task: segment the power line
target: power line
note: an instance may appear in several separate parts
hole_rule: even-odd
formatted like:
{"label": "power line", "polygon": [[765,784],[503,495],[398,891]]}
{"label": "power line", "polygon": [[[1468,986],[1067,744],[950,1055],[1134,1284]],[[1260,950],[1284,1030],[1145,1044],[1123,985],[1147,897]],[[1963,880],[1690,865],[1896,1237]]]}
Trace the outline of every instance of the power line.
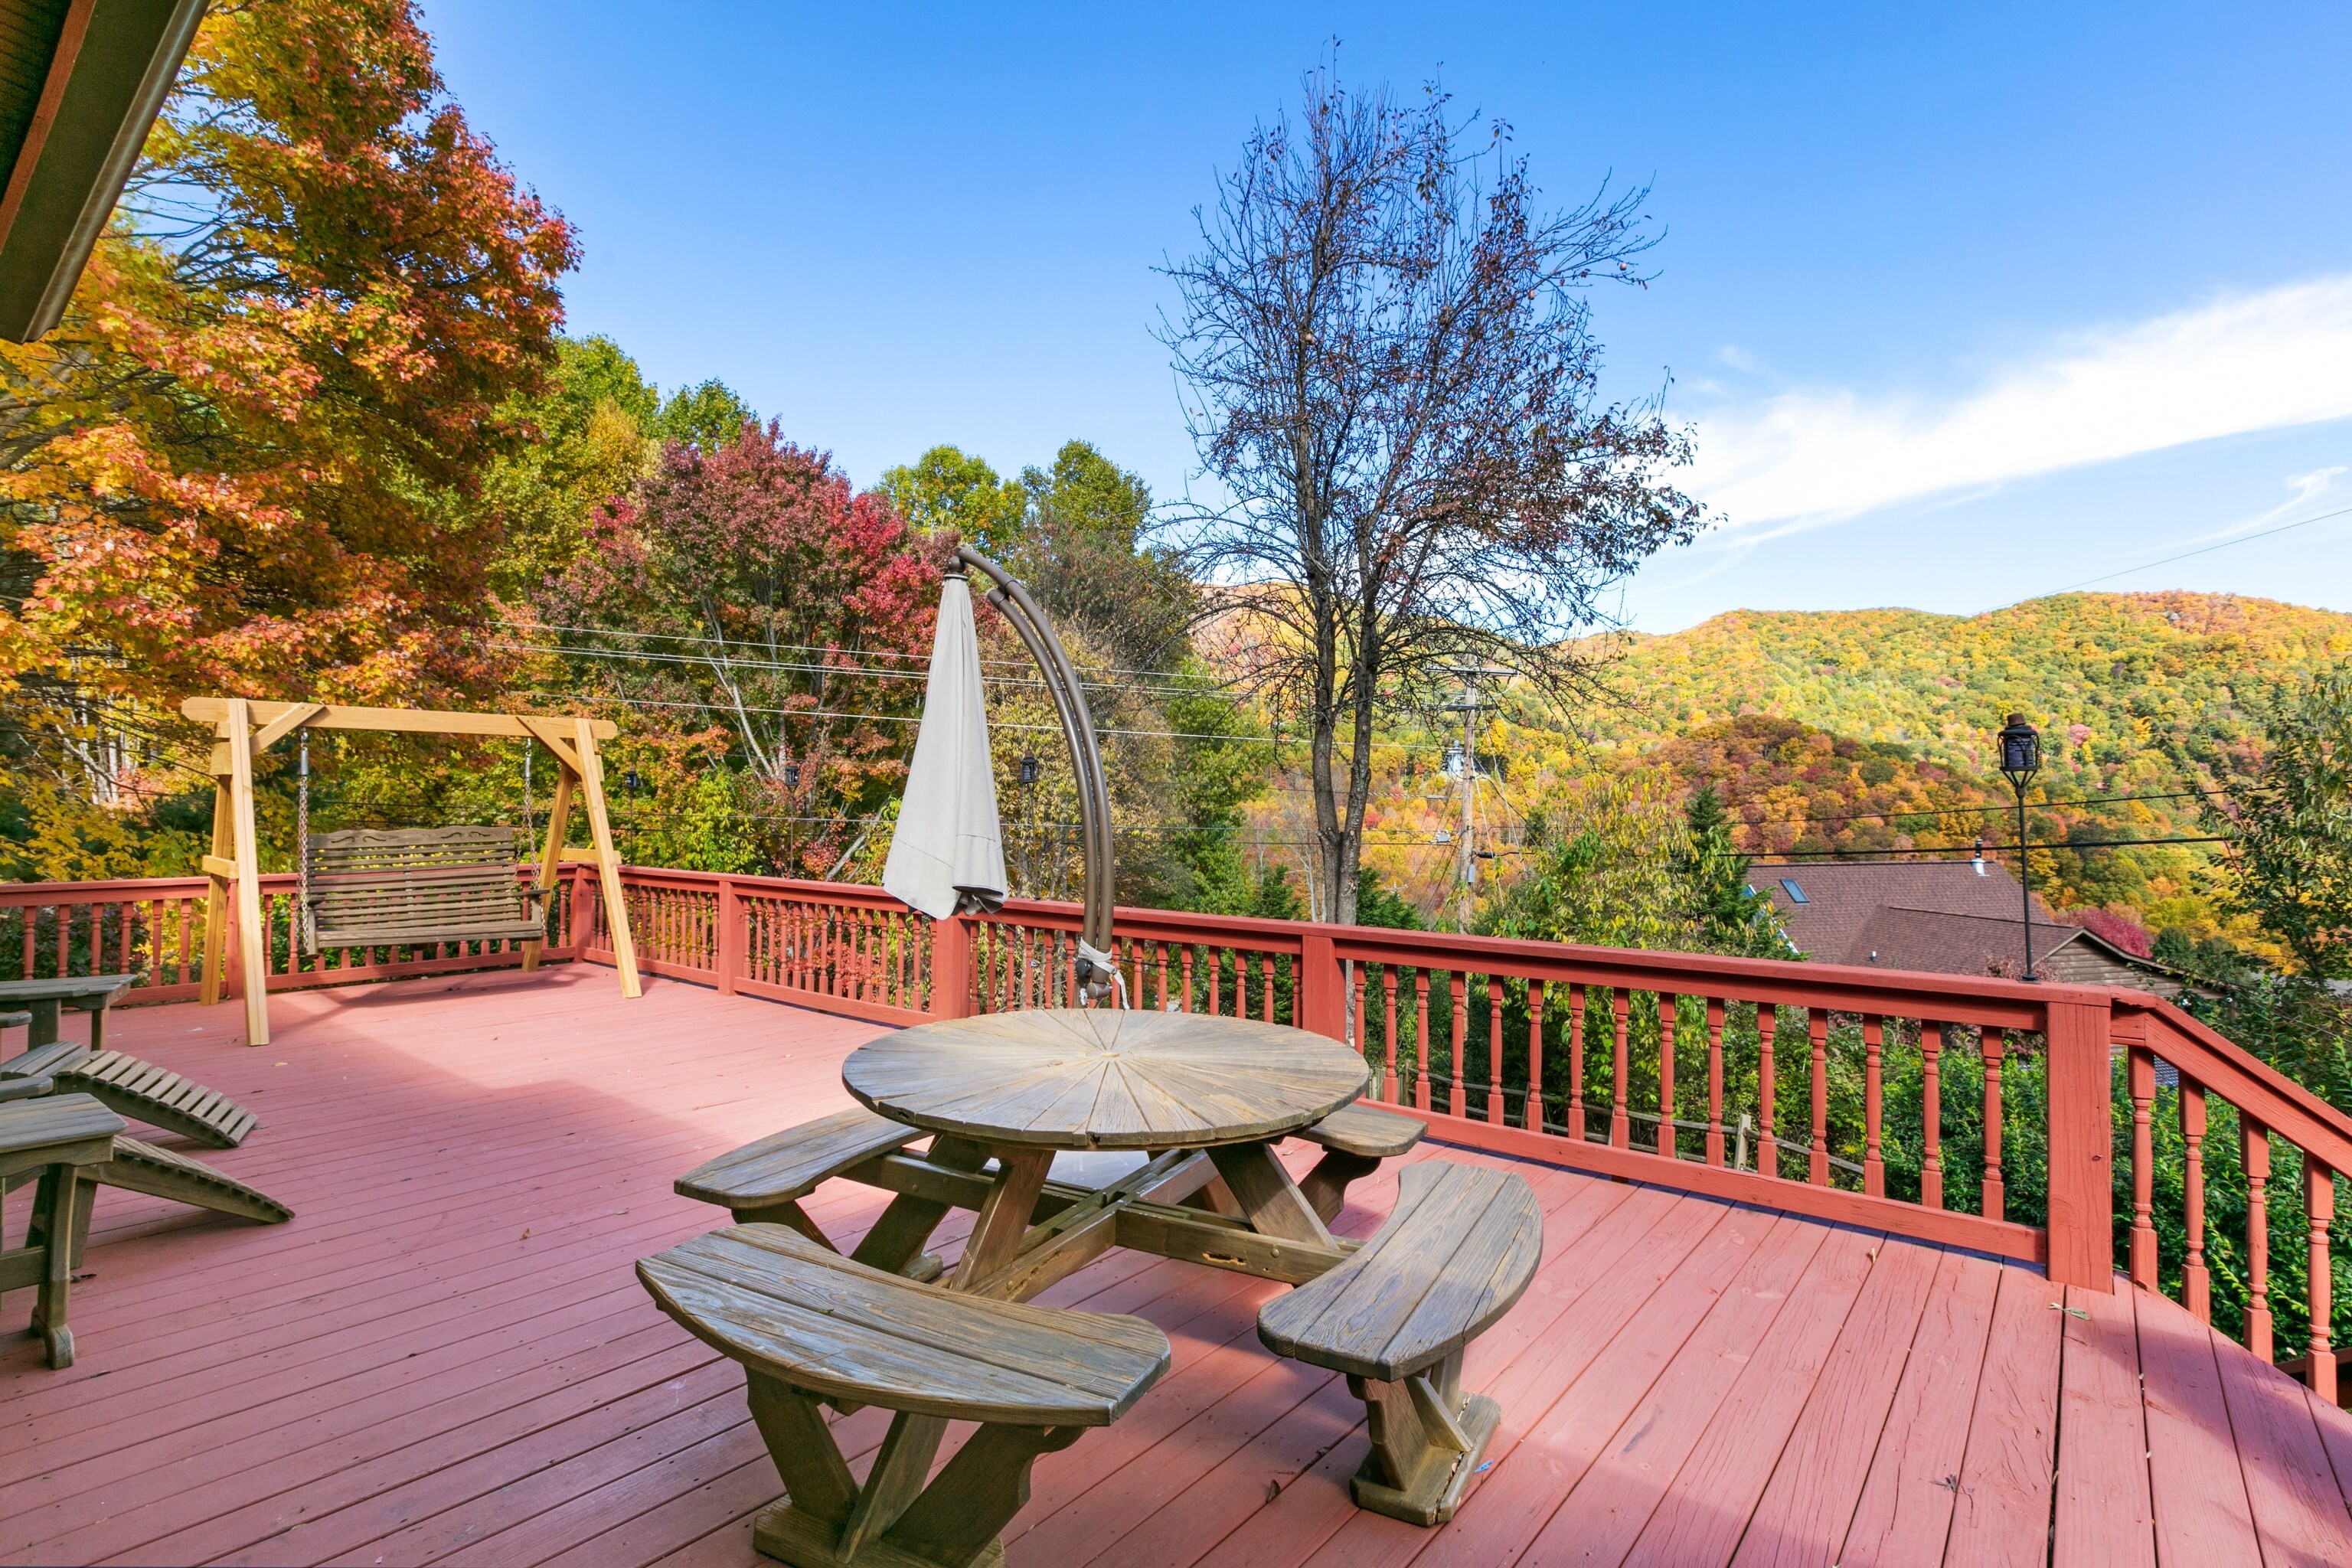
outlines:
{"label": "power line", "polygon": [[[1906,850],[1880,847],[1844,849],[1758,851],[1754,865],[1764,866],[1787,860],[1919,855],[1943,857],[1966,853],[1966,847],[1949,846]],[[2216,835],[2147,838],[2028,843],[2027,850],[2075,850],[2161,845],[2229,843],[2237,842],[2236,836]],[[1990,846],[1996,850],[2014,849],[2015,846]]]}
{"label": "power line", "polygon": [[[1781,819],[1809,826],[1863,820],[1893,820],[1900,818],[1958,816],[2006,811],[2009,807],[1997,801],[1979,806],[1853,813],[1838,816]],[[2135,802],[2203,797],[2225,793],[2217,789],[2200,788],[2181,791],[2027,803],[2028,809],[2052,809],[2063,806],[2119,805]],[[1752,795],[1748,801],[1765,798]]]}
{"label": "power line", "polygon": [[2066,593],[2116,578],[2278,534],[2335,518],[2352,515],[2352,507],[2346,507],[2286,524],[2238,537],[2073,584],[2052,592]]}

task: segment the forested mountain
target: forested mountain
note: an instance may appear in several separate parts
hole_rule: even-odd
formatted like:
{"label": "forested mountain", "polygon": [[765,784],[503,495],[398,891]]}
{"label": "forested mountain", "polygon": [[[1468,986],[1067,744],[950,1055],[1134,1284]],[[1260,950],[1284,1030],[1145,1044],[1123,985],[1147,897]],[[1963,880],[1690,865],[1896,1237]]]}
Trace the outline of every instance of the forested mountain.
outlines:
{"label": "forested mountain", "polygon": [[[1605,647],[1612,700],[1586,704],[1571,719],[1529,712],[1522,755],[1541,754],[1541,729],[1573,731],[1619,771],[1664,774],[1679,790],[1711,783],[1730,805],[1742,848],[1773,854],[1967,847],[1980,836],[1997,852],[2015,839],[2008,788],[1994,770],[1994,736],[2011,712],[2022,710],[2043,731],[2045,767],[2029,796],[2032,841],[2084,847],[2036,853],[2034,872],[2063,905],[2113,908],[2149,926],[2212,931],[2210,844],[2088,847],[2123,839],[2194,838],[2212,833],[2199,794],[2259,759],[2264,716],[2280,691],[2352,650],[2352,616],[2238,596],[2177,593],[2056,595],[1966,618],[1905,610],[1800,613],[1733,612],[1672,636],[1630,636]],[[1553,770],[1574,772],[1573,752],[1550,760]]]}

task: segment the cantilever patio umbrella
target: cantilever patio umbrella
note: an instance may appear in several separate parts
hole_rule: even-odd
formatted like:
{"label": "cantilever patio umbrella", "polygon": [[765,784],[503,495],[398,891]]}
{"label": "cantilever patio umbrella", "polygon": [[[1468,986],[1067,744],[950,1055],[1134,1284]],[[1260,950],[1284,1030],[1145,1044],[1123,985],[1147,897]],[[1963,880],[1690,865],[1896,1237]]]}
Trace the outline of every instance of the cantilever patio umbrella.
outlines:
{"label": "cantilever patio umbrella", "polygon": [[[1001,904],[1006,885],[967,576],[959,569],[947,574],[921,729],[883,881],[885,889],[933,918]],[[958,548],[957,561],[991,579],[987,601],[1007,619],[1038,664],[1061,721],[1076,776],[1085,875],[1083,914],[1076,967],[1079,984],[1093,1002],[1128,1001],[1112,955],[1112,847],[1108,798],[1099,748],[1076,671],[1045,613],[1022,584],[997,563],[968,547]]]}
{"label": "cantilever patio umbrella", "polygon": [[968,582],[961,574],[950,574],[942,589],[920,728],[882,881],[885,889],[933,920],[1001,906],[1006,892],[1001,825],[992,775],[982,682]]}

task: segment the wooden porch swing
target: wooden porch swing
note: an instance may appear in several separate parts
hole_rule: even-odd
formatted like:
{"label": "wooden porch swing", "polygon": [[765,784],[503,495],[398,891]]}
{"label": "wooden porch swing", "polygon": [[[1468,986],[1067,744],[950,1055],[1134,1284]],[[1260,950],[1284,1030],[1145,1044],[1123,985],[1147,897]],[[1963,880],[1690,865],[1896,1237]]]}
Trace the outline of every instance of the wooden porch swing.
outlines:
{"label": "wooden porch swing", "polygon": [[[336,949],[499,940],[522,942],[522,969],[534,972],[543,950],[549,904],[562,864],[594,864],[623,994],[635,998],[641,990],[604,790],[597,742],[617,733],[611,721],[575,717],[399,710],[219,698],[189,698],[180,707],[185,718],[213,726],[217,739],[210,764],[216,786],[212,849],[204,861],[207,889],[201,998],[206,1005],[221,999],[228,906],[235,900],[238,965],[248,1045],[268,1044],[267,939],[261,918],[254,791],[256,759],[271,745],[298,731],[341,730],[526,739],[546,747],[561,767],[534,879],[525,887],[515,859],[516,834],[503,826],[342,831],[310,837],[303,811],[295,941],[306,954]],[[593,847],[574,850],[564,844],[575,794],[587,813]]]}

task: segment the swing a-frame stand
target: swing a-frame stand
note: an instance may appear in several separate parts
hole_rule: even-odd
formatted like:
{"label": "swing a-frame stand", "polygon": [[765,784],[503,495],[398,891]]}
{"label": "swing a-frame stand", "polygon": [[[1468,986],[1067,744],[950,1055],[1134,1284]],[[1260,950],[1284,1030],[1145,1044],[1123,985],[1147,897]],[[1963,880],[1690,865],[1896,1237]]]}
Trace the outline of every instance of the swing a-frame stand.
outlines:
{"label": "swing a-frame stand", "polygon": [[[229,909],[234,905],[236,940],[234,945],[249,1046],[267,1045],[270,1037],[267,1008],[267,938],[262,923],[254,789],[257,758],[275,742],[300,730],[334,730],[527,739],[545,746],[561,766],[548,830],[538,861],[536,888],[551,899],[564,863],[594,864],[624,995],[636,998],[641,988],[604,795],[597,743],[617,733],[612,722],[578,717],[417,710],[198,697],[182,702],[185,718],[213,726],[216,737],[209,771],[216,782],[212,848],[203,863],[208,879],[200,1001],[208,1005],[221,999]],[[586,809],[593,847],[568,849],[565,840],[575,796]],[[536,970],[544,942],[524,943],[522,969]]]}

